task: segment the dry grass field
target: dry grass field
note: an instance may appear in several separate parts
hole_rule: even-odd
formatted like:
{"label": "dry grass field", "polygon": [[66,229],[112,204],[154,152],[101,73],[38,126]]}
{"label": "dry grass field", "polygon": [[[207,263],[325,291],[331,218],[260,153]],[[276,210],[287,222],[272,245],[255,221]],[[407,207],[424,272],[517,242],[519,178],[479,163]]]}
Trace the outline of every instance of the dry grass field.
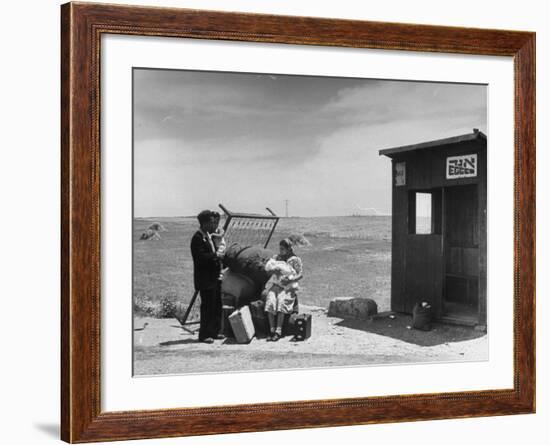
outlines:
{"label": "dry grass field", "polygon": [[[389,310],[391,253],[391,216],[348,216],[350,217],[281,218],[268,248],[276,249],[279,240],[293,234],[304,235],[312,246],[296,248],[296,253],[302,258],[305,276],[301,283],[300,302],[314,306],[327,307],[331,299],[337,297],[367,297],[376,300],[380,310]],[[192,262],[189,245],[192,235],[197,229],[197,219],[189,217],[173,218],[136,218],[134,222],[133,291],[135,300],[147,301],[153,304],[166,297],[185,302],[189,300],[193,292],[192,277]],[[154,222],[160,222],[166,231],[160,232],[161,240],[139,240],[141,234]]]}

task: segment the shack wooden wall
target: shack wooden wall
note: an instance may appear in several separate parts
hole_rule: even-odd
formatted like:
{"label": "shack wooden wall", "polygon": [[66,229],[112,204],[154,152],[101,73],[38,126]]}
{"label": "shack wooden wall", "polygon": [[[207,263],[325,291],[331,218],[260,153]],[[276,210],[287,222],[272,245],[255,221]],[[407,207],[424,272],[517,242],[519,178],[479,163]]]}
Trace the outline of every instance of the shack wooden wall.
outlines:
{"label": "shack wooden wall", "polygon": [[[420,292],[429,297],[434,298],[435,311],[439,315],[444,282],[445,258],[443,257],[444,243],[443,237],[438,234],[430,235],[415,235],[409,233],[409,191],[425,191],[433,189],[459,185],[476,184],[479,196],[477,200],[478,210],[479,264],[479,324],[486,324],[487,299],[486,288],[487,283],[486,279],[487,243],[486,235],[487,225],[487,175],[486,142],[483,138],[470,141],[392,155],[392,236],[391,307],[393,311],[410,313]],[[477,177],[471,178],[446,179],[446,161],[447,157],[476,153],[478,157]],[[396,185],[396,170],[395,163],[406,162],[406,184],[401,186]],[[417,261],[408,267],[407,262],[418,256],[426,268],[432,269],[421,274],[414,273],[420,269]],[[440,253],[439,266],[434,262]],[[425,242],[417,242],[424,236]]]}

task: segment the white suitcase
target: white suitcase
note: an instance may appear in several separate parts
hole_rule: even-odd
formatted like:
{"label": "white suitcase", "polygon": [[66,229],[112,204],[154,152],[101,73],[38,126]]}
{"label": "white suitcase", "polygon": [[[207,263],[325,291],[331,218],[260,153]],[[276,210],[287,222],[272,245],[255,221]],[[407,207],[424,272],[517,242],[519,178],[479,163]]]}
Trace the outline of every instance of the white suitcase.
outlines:
{"label": "white suitcase", "polygon": [[233,312],[228,318],[233,332],[236,340],[239,343],[249,343],[255,335],[255,331],[252,319],[250,310],[248,306],[245,306]]}

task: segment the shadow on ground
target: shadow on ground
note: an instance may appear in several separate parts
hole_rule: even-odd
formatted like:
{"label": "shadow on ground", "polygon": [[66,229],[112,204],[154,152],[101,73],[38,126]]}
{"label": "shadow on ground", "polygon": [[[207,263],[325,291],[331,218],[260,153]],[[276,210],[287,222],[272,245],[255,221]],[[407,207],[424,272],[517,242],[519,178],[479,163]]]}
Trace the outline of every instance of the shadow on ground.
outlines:
{"label": "shadow on ground", "polygon": [[171,346],[178,345],[191,344],[195,344],[199,343],[199,342],[198,338],[186,338],[188,339],[176,340],[161,342],[160,341],[159,346]]}
{"label": "shadow on ground", "polygon": [[470,340],[484,336],[487,333],[476,330],[472,327],[460,326],[438,323],[433,323],[431,331],[423,331],[412,328],[412,316],[404,314],[399,314],[395,313],[393,319],[387,315],[383,315],[370,321],[353,319],[344,319],[334,325],[385,336],[420,346],[435,346],[447,343]]}

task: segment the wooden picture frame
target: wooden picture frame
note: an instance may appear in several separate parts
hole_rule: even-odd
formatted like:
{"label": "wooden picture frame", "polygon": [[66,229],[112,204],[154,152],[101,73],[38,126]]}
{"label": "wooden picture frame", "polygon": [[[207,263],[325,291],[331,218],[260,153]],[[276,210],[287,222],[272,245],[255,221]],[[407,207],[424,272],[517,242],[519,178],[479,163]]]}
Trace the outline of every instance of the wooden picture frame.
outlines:
{"label": "wooden picture frame", "polygon": [[[61,314],[61,438],[70,443],[316,427],[527,413],[535,412],[535,33],[523,32],[297,17],[84,3],[69,3],[61,6],[61,203]],[[100,39],[103,34],[119,34],[346,47],[506,56],[513,56],[515,77],[514,278],[514,389],[323,400],[124,412],[102,412],[100,401],[100,305],[100,83]]]}

